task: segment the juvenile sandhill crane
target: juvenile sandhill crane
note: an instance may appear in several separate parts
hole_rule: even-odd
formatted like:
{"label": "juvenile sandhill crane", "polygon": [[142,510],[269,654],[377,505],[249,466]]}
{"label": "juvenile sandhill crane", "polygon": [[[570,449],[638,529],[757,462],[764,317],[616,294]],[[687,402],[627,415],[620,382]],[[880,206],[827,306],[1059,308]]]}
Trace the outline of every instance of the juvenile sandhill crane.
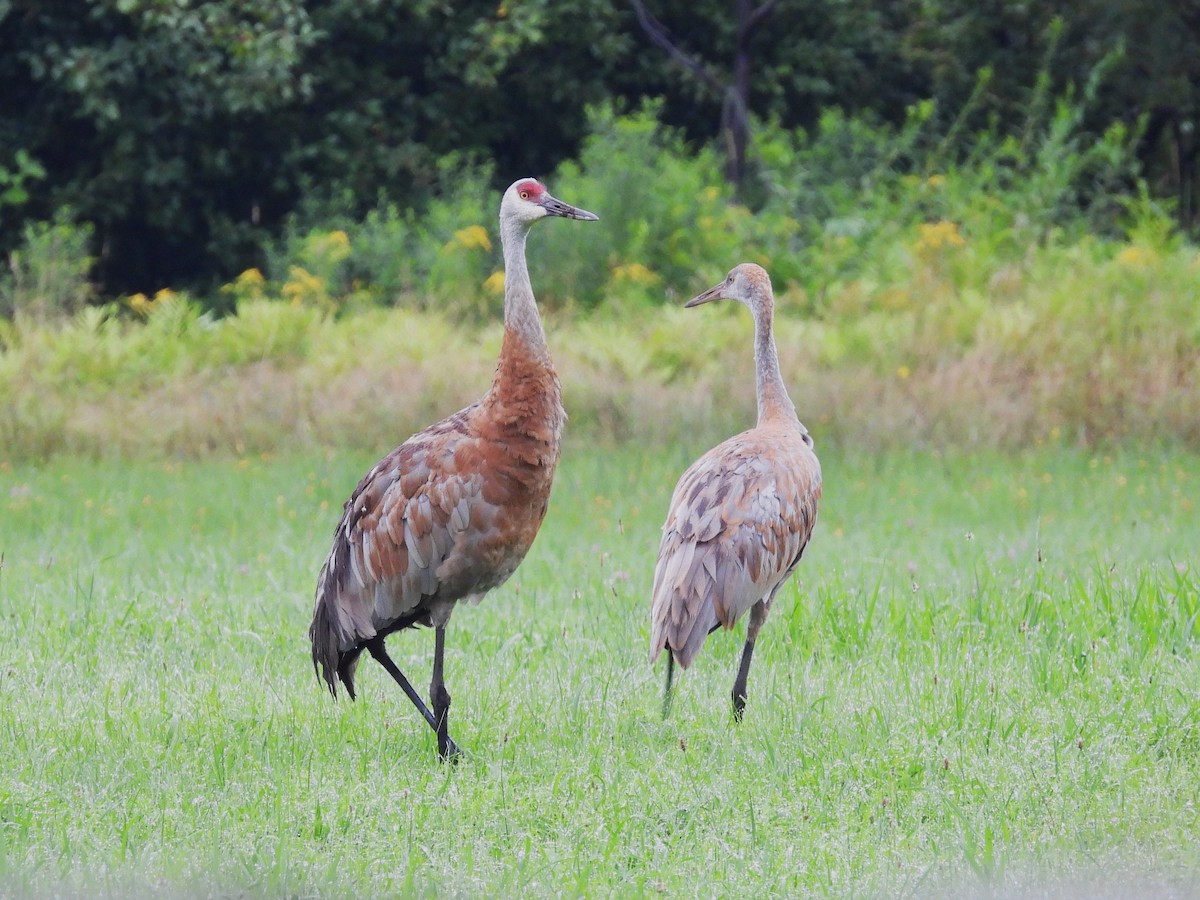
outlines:
{"label": "juvenile sandhill crane", "polygon": [[822,487],[821,471],[810,434],[799,420],[782,380],[773,333],[773,293],[767,271],[747,262],[732,269],[725,280],[686,303],[689,308],[715,300],[734,299],[748,306],[754,316],[758,424],[707,452],[681,476],[672,498],[663,531],[655,574],[652,605],[651,662],[665,649],[669,650],[663,716],[669,713],[674,663],[687,669],[710,633],[722,625],[728,630],[749,609],[747,636],[732,694],[734,719],[741,720],[746,700],[746,686],[754,645],[776,592],[796,567],[813,531]]}
{"label": "juvenile sandhill crane", "polygon": [[[598,216],[555,199],[534,179],[521,179],[507,189],[500,205],[500,229],[505,268],[503,342],[492,386],[483,399],[412,436],[373,467],[351,494],[335,532],[333,546],[317,580],[315,611],[309,632],[313,662],[336,698],[338,679],[354,700],[354,674],[364,649],[392,676],[436,733],[441,759],[455,759],[460,751],[448,733],[449,694],[443,680],[445,627],[458,600],[477,600],[511,576],[529,550],[546,512],[565,418],[559,381],[549,354],[526,263],[525,246],[529,227],[547,215],[594,222]],[[386,652],[384,640],[392,632],[421,625],[436,629],[430,693],[432,712]]]}

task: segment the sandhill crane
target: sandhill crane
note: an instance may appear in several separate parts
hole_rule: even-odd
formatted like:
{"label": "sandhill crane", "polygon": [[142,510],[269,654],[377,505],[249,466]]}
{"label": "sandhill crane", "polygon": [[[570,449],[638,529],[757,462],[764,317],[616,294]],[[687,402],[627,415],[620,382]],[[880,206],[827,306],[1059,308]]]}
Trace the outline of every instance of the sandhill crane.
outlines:
{"label": "sandhill crane", "polygon": [[758,425],[709,450],[682,475],[675,489],[663,529],[652,594],[651,663],[667,648],[668,660],[663,716],[669,713],[674,662],[687,669],[709,634],[721,625],[728,629],[749,609],[747,636],[732,694],[734,717],[740,721],[746,701],[746,684],[755,642],[775,594],[799,562],[814,527],[823,480],[811,436],[799,421],[782,379],[773,334],[774,295],[767,271],[747,262],[732,269],[725,280],[687,302],[689,308],[715,300],[734,299],[748,306],[754,316]]}
{"label": "sandhill crane", "polygon": [[[500,229],[505,268],[504,299],[505,332],[493,383],[483,399],[412,436],[368,471],[346,502],[330,553],[319,575],[310,634],[313,662],[335,697],[339,679],[353,700],[355,667],[364,648],[392,676],[436,733],[441,759],[456,759],[460,751],[447,732],[451,698],[444,684],[443,663],[446,625],[458,600],[476,600],[511,577],[533,543],[547,508],[565,418],[559,381],[552,364],[526,265],[525,244],[530,226],[547,215],[594,222],[598,216],[555,199],[534,179],[521,179],[507,189],[500,205]],[[385,650],[385,637],[395,631],[420,625],[436,629],[430,694],[432,713]]]}

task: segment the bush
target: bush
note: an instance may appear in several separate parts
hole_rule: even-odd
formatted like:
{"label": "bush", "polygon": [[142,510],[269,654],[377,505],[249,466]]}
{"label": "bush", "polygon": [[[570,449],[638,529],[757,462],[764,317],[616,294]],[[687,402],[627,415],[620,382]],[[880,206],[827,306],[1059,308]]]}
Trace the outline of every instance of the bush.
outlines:
{"label": "bush", "polygon": [[[1166,213],[1145,199],[1128,204],[1127,241],[1092,239],[1030,247],[1017,274],[1000,267],[983,288],[960,287],[963,267],[994,268],[989,259],[973,259],[971,240],[946,222],[926,223],[883,251],[910,260],[894,280],[852,279],[829,287],[819,319],[782,308],[775,323],[783,370],[800,414],[824,445],[1022,447],[1051,440],[1093,445],[1126,440],[1200,442],[1200,309],[1194,301],[1200,254],[1173,231]],[[315,306],[245,293],[235,315],[214,319],[183,294],[148,299],[141,315],[114,305],[88,308],[67,319],[0,328],[0,436],[8,459],[39,457],[56,451],[141,455],[266,451],[315,444],[378,451],[470,401],[486,389],[500,344],[501,322],[471,324],[438,311],[345,309],[337,317]],[[754,385],[750,318],[732,303],[688,310],[630,303],[619,313],[610,308],[585,316],[549,312],[547,326],[576,440],[638,440],[650,446],[718,439],[753,421]]]}
{"label": "bush", "polygon": [[387,202],[358,221],[342,215],[319,227],[301,227],[299,218],[293,220],[285,236],[269,253],[267,271],[283,295],[330,309],[362,304],[401,305],[422,309],[447,307],[461,314],[475,314],[500,308],[485,284],[489,276],[500,267],[494,191],[489,188],[490,170],[459,157],[446,157],[428,188],[434,199],[424,209],[401,209]]}
{"label": "bush", "polygon": [[[601,215],[599,226],[540,228],[527,247],[538,299],[546,309],[655,304],[713,282],[739,260],[752,259],[769,266],[785,264],[796,223],[769,210],[755,214],[731,201],[729,190],[719,176],[719,163],[711,151],[690,152],[676,133],[657,124],[653,109],[620,119],[605,109],[595,112],[593,131],[577,163],[565,164],[544,180],[556,196]],[[490,185],[491,171],[457,161],[439,175],[436,199],[420,212],[384,205],[358,222],[337,220],[335,227],[346,234],[349,253],[334,273],[311,265],[311,248],[328,240],[329,229],[294,230],[270,256],[269,272],[280,288],[307,276],[313,284],[294,293],[315,296],[327,291],[336,307],[350,299],[423,308],[441,308],[461,317],[495,317],[502,311],[502,260],[497,221],[498,196]]]}
{"label": "bush", "polygon": [[[827,297],[841,284],[859,280],[870,294],[876,285],[894,284],[939,257],[958,291],[984,291],[1000,270],[1020,263],[1037,244],[1078,241],[1086,234],[1119,235],[1122,192],[1137,183],[1136,134],[1116,124],[1097,142],[1085,132],[1082,121],[1097,84],[1089,83],[1080,102],[1071,93],[1054,101],[1044,80],[1019,130],[1011,135],[988,131],[960,138],[956,127],[943,137],[932,131],[933,104],[917,104],[899,129],[848,117],[836,110],[826,111],[812,135],[767,127],[758,142],[766,199],[764,209],[802,224],[794,238],[797,250],[787,277],[796,278],[808,296]],[[984,71],[977,86],[981,93],[991,77]],[[811,304],[814,313],[825,313],[819,298]],[[961,121],[972,115],[972,104],[960,112]]]}
{"label": "bush", "polygon": [[24,228],[22,246],[11,254],[7,273],[0,277],[0,313],[14,318],[43,322],[69,314],[83,307],[95,294],[88,277],[95,260],[87,254],[93,232],[90,225],[77,225],[72,222],[70,210],[63,210],[53,221],[32,223]]}
{"label": "bush", "polygon": [[[1098,142],[1086,137],[1082,119],[1097,85],[1088,84],[1080,97],[1053,98],[1044,79],[1020,129],[1011,135],[990,131],[965,137],[957,126],[940,135],[932,102],[916,104],[898,127],[828,109],[811,133],[767,123],[758,127],[755,208],[734,203],[712,148],[690,148],[679,133],[660,124],[655,106],[622,117],[605,106],[592,111],[592,133],[578,157],[545,178],[554,194],[601,215],[597,226],[539,229],[528,250],[535,289],[544,308],[641,307],[689,296],[741,261],[755,261],[769,268],[782,304],[819,316],[845,314],[829,306],[833,297],[859,310],[914,304],[932,275],[959,294],[990,291],[993,280],[1013,279],[1033,246],[1120,233],[1121,190],[1136,183],[1135,134],[1116,125]],[[458,316],[489,318],[501,314],[501,259],[491,170],[456,158],[445,161],[433,178],[431,203],[420,211],[384,205],[359,221],[338,217],[313,230],[296,228],[271,254],[270,269],[278,293],[328,309],[364,303],[444,309]],[[979,79],[977,96],[990,81],[986,71]],[[334,237],[342,239],[335,258],[329,253]],[[973,114],[971,104],[959,114],[964,123]]]}

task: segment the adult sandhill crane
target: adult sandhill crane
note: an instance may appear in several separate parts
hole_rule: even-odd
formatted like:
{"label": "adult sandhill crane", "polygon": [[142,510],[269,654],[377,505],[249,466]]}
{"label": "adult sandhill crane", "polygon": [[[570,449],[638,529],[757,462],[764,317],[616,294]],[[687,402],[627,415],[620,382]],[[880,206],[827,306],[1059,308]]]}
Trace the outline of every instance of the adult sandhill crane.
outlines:
{"label": "adult sandhill crane", "polygon": [[773,293],[767,271],[747,262],[732,269],[725,280],[687,302],[689,308],[715,300],[734,299],[748,306],[754,316],[758,425],[709,450],[682,475],[674,491],[665,523],[655,574],[652,605],[651,662],[665,649],[669,651],[663,714],[669,713],[674,663],[687,669],[710,633],[720,625],[728,629],[749,609],[747,636],[732,694],[734,717],[740,721],[746,701],[746,685],[755,642],[775,594],[799,562],[815,524],[822,487],[821,471],[810,434],[799,420],[781,377],[773,331]]}
{"label": "adult sandhill crane", "polygon": [[[450,697],[443,678],[445,627],[458,600],[476,600],[510,578],[530,548],[546,512],[565,418],[559,381],[549,354],[526,263],[525,244],[530,226],[547,215],[594,222],[598,216],[555,199],[534,179],[521,179],[507,189],[500,205],[500,229],[505,268],[504,336],[493,383],[484,398],[411,437],[372,468],[351,494],[335,532],[333,545],[317,581],[315,610],[309,632],[313,663],[336,698],[338,679],[354,700],[354,674],[364,649],[392,676],[436,733],[441,759],[455,759],[460,751],[447,732]],[[384,640],[392,632],[421,625],[436,629],[430,693],[432,712],[386,652]]]}

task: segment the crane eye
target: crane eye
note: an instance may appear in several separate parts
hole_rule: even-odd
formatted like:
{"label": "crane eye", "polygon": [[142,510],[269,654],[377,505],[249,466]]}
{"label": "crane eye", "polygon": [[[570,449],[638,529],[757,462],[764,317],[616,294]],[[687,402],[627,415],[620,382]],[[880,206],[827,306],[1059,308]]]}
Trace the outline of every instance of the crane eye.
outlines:
{"label": "crane eye", "polygon": [[529,192],[522,190],[519,194],[521,200],[529,200]]}

